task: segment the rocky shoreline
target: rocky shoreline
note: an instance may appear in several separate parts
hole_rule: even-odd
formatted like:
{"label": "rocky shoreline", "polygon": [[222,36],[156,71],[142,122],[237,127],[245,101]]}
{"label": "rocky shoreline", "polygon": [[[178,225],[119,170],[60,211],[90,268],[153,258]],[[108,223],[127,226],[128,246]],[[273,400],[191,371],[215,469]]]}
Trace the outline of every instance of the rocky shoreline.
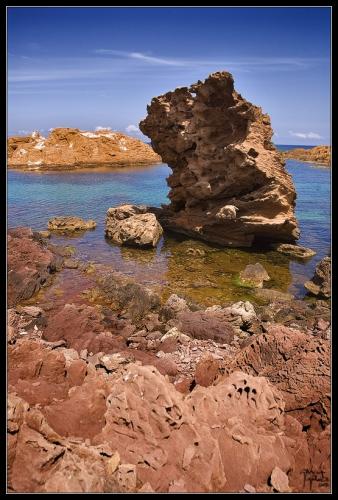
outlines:
{"label": "rocky shoreline", "polygon": [[304,162],[314,163],[316,164],[331,167],[331,146],[316,146],[310,149],[297,148],[287,151],[283,152],[282,154],[285,159],[292,159]]}
{"label": "rocky shoreline", "polygon": [[8,167],[33,170],[72,170],[80,168],[91,168],[101,166],[121,167],[160,163],[161,159],[149,145],[119,132],[114,132],[108,129],[102,129],[98,131],[84,131],[73,128],[54,128],[47,138],[36,132],[29,136],[22,136],[8,137]]}
{"label": "rocky shoreline", "polygon": [[[145,286],[108,265],[80,260],[72,247],[55,245],[49,240],[52,233],[67,240],[96,228],[96,221],[70,216],[50,218],[47,231],[35,232],[26,226],[8,230],[8,487],[10,492],[150,493],[268,492],[330,492],[331,479],[331,394],[330,361],[331,339],[331,258],[326,256],[317,266],[313,279],[304,284],[309,294],[303,301],[264,285],[274,281],[259,260],[236,270],[239,287],[254,290],[262,303],[242,300],[207,304],[186,297],[175,280],[167,297],[159,285]],[[235,91],[231,74],[221,71],[187,88],[181,88],[153,99],[140,129],[151,137],[155,149],[174,171],[169,178],[171,204],[160,208],[125,204],[107,209],[104,235],[115,245],[131,247],[141,253],[156,247],[166,229],[226,247],[250,247],[257,242],[302,262],[316,254],[313,250],[295,245],[300,233],[295,215],[296,190],[282,158],[271,143],[272,131],[269,117]],[[202,273],[195,286],[215,286],[203,268],[206,251],[189,243],[183,249],[183,261],[188,254],[197,260]],[[40,136],[26,140],[38,163],[46,153],[52,165],[59,142],[50,150]],[[52,135],[66,138],[60,152],[65,163],[70,157],[69,130],[57,129]],[[79,148],[88,141],[114,141],[117,137],[85,136],[77,129],[70,134],[79,137]],[[19,145],[12,141],[12,164],[21,161]],[[190,270],[184,261],[181,280]]]}
{"label": "rocky shoreline", "polygon": [[[46,302],[41,294],[50,285],[53,272],[62,275],[69,250],[51,245],[48,240],[26,227],[9,231],[9,309],[8,313],[9,393],[9,489],[14,492],[149,492],[217,492],[330,491],[330,300],[293,300],[286,302],[272,300],[265,306],[254,306],[248,302],[231,303],[206,308],[173,294],[163,303],[158,293],[108,268],[96,268],[91,289],[77,291],[54,304]],[[84,262],[71,272],[86,275],[91,266]]]}

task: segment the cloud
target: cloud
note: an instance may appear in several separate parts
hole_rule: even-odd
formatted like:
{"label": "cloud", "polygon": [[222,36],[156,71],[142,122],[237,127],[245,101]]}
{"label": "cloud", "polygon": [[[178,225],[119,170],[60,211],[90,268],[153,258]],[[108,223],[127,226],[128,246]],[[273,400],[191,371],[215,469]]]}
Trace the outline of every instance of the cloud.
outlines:
{"label": "cloud", "polygon": [[154,56],[139,52],[132,52],[110,49],[96,49],[91,52],[100,55],[109,55],[127,59],[134,59],[146,63],[169,66],[190,67],[201,67],[208,66],[231,67],[245,71],[249,71],[250,68],[267,68],[278,71],[285,70],[306,69],[315,65],[326,61],[326,59],[320,58],[277,57],[270,58],[268,57],[260,57],[243,59],[229,60],[225,58],[215,59],[196,59],[174,58],[169,58],[161,56]]}
{"label": "cloud", "polygon": [[142,135],[141,131],[140,130],[136,125],[132,124],[128,125],[125,130],[127,131],[126,132],[137,135]]}
{"label": "cloud", "polygon": [[107,127],[97,126],[95,129],[95,131],[108,130],[112,130],[111,127]]}
{"label": "cloud", "polygon": [[321,137],[319,134],[312,132],[294,132],[290,130],[289,133],[291,136],[300,138],[305,139],[322,139],[322,135]]}

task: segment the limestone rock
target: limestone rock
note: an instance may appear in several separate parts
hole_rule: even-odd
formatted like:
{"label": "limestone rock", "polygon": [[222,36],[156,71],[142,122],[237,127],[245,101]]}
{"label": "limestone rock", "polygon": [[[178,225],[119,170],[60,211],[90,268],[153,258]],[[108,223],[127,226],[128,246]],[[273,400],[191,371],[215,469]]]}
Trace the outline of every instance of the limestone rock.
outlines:
{"label": "limestone rock", "polygon": [[278,467],[276,466],[273,470],[271,474],[271,479],[270,477],[271,484],[276,491],[281,493],[290,492],[290,491],[287,474]]}
{"label": "limestone rock", "polygon": [[155,247],[157,244],[163,232],[162,228],[157,220],[155,215],[147,212],[147,207],[131,205],[123,205],[118,207],[108,209],[106,220],[106,236],[115,243],[121,245],[126,245],[144,247]]}
{"label": "limestone rock", "polygon": [[246,266],[244,270],[240,272],[240,278],[241,282],[247,285],[251,286],[255,288],[263,288],[263,282],[271,279],[268,274],[264,268],[260,263],[253,264],[255,265],[250,264]]}
{"label": "limestone rock", "polygon": [[66,233],[70,233],[82,231],[91,229],[95,229],[97,223],[93,220],[86,221],[79,217],[69,216],[64,216],[62,217],[55,217],[50,219],[48,223],[48,229],[52,231],[56,231]]}
{"label": "limestone rock", "polygon": [[282,153],[283,157],[287,159],[291,159],[313,163],[321,164],[322,165],[331,166],[331,146],[326,146],[320,145],[309,149],[297,148],[287,151]]}
{"label": "limestone rock", "polygon": [[22,167],[32,169],[45,169],[59,167],[66,169],[72,169],[84,166],[92,166],[105,164],[119,166],[137,164],[148,164],[161,162],[161,158],[157,155],[149,145],[140,140],[128,136],[119,132],[114,132],[108,129],[104,129],[93,132],[84,131],[74,128],[54,128],[47,138],[36,132],[29,136],[24,137],[20,136],[10,137],[8,141],[8,167]]}
{"label": "limestone rock", "polygon": [[317,254],[316,253],[315,251],[309,248],[303,247],[299,245],[285,244],[277,244],[272,246],[275,250],[288,256],[295,257],[299,259],[303,259],[305,260]]}
{"label": "limestone rock", "polygon": [[235,91],[232,75],[225,71],[211,74],[204,82],[200,81],[189,87],[182,87],[153,99],[147,109],[148,115],[140,124],[141,131],[151,138],[153,148],[171,168],[173,172],[168,181],[170,188],[170,205],[156,211],[163,225],[173,230],[197,238],[227,246],[250,247],[254,241],[274,241],[293,242],[298,238],[299,232],[294,212],[296,195],[291,176],[286,171],[282,157],[271,142],[272,130],[269,117]]}
{"label": "limestone rock", "polygon": [[331,257],[324,257],[319,263],[316,268],[313,278],[305,283],[304,284],[305,288],[313,295],[317,296],[319,298],[324,298],[326,299],[331,297]]}

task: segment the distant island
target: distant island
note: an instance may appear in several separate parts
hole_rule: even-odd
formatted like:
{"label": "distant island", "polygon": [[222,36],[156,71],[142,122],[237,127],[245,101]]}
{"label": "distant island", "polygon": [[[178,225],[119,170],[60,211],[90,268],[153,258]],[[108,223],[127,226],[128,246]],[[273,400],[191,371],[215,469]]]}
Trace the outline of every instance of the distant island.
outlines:
{"label": "distant island", "polygon": [[329,146],[319,145],[321,146],[316,146],[310,149],[296,148],[282,153],[284,159],[291,159],[319,164],[327,166],[331,166],[331,147]]}
{"label": "distant island", "polygon": [[46,139],[37,131],[28,136],[14,136],[8,138],[8,166],[14,168],[26,168],[40,170],[57,167],[71,169],[87,166],[102,165],[123,166],[137,164],[150,164],[161,162],[161,157],[155,153],[150,145],[146,144],[140,140],[109,129],[101,129],[97,131],[85,131],[75,128],[54,128]]}

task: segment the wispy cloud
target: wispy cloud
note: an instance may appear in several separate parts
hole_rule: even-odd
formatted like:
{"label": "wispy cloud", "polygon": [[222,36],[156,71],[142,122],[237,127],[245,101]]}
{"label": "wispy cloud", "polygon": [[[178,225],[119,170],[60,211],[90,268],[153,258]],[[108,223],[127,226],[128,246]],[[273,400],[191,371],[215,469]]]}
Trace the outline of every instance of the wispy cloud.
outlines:
{"label": "wispy cloud", "polygon": [[224,67],[230,67],[239,69],[262,68],[266,68],[278,70],[306,69],[327,60],[322,58],[309,58],[287,57],[273,57],[239,58],[235,60],[223,58],[217,59],[172,58],[160,56],[155,56],[139,52],[132,52],[110,49],[96,49],[91,52],[103,56],[112,56],[120,58],[139,60],[145,63],[152,64],[170,66],[193,67],[215,66]]}
{"label": "wispy cloud", "polygon": [[131,124],[127,126],[125,130],[127,131],[125,132],[135,135],[142,135],[142,133],[139,128],[139,127],[133,124]]}
{"label": "wispy cloud", "polygon": [[312,132],[294,132],[290,130],[289,133],[291,136],[300,138],[305,139],[322,139],[322,135],[321,137],[319,134]]}
{"label": "wispy cloud", "polygon": [[95,131],[110,130],[112,130],[111,127],[97,126],[95,129]]}

